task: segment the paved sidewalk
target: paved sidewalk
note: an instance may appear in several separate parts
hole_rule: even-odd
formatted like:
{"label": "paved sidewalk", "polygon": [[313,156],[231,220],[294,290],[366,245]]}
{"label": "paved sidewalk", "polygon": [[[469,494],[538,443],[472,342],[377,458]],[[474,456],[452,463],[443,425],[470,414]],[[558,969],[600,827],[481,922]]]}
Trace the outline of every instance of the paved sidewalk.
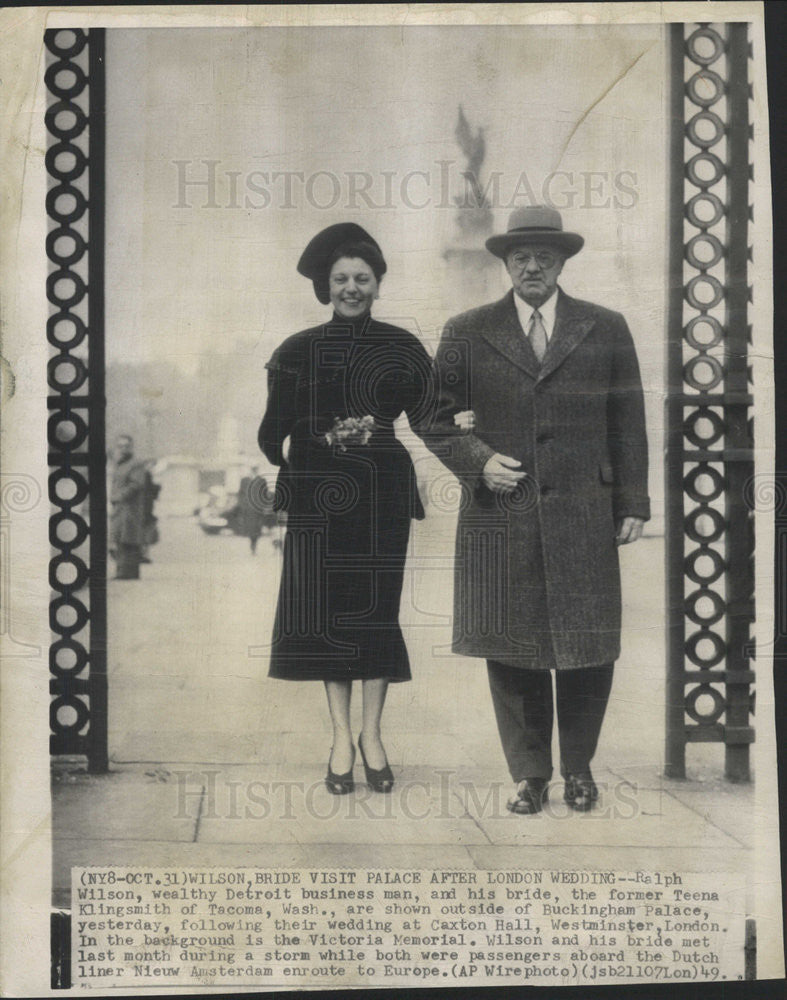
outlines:
{"label": "paved sidewalk", "polygon": [[269,540],[262,540],[255,558],[242,538],[204,536],[192,521],[168,520],[141,581],[110,583],[110,774],[89,777],[81,760],[60,759],[53,766],[55,905],[69,906],[69,870],[73,864],[168,865],[347,866],[620,869],[674,868],[679,871],[741,871],[751,867],[753,789],[724,783],[722,745],[690,747],[690,780],[674,783],[663,778],[664,687],[662,539],[650,537],[622,551],[625,603],[624,642],[594,772],[603,794],[598,810],[578,815],[564,807],[561,782],[553,784],[549,808],[538,817],[516,817],[504,810],[509,788],[482,663],[449,654],[453,518],[444,515],[417,526],[413,541],[414,570],[408,577],[402,604],[414,682],[390,687],[384,722],[386,745],[397,782],[392,796],[376,796],[362,783],[362,765],[356,764],[357,792],[341,799],[328,795],[322,781],[331,738],[322,686],[269,680],[265,654],[275,603],[280,558]]}

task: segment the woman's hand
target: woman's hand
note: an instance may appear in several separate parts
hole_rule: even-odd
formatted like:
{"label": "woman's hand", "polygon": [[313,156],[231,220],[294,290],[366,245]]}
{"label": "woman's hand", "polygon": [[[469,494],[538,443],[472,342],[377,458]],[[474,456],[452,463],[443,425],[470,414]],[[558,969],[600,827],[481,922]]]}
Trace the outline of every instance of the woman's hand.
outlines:
{"label": "woman's hand", "polygon": [[282,457],[285,462],[289,462],[289,457],[291,446],[291,438],[288,434],[284,439],[282,445]]}

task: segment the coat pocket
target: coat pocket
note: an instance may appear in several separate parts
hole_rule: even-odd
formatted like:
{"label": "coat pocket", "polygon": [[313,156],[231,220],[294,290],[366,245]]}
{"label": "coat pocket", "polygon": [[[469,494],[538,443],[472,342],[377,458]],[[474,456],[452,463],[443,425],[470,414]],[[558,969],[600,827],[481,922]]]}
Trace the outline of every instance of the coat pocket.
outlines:
{"label": "coat pocket", "polygon": [[599,471],[600,479],[602,483],[610,485],[614,484],[614,474],[611,463],[608,461],[602,461],[599,466]]}

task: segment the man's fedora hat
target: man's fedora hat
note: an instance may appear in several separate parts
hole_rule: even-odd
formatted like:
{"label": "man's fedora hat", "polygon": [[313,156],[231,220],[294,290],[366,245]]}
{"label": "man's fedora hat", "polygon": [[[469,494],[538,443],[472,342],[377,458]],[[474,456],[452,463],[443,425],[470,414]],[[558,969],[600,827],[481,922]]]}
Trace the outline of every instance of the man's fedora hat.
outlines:
{"label": "man's fedora hat", "polygon": [[379,246],[366,230],[353,222],[333,224],[322,230],[311,239],[304,250],[297,264],[297,272],[313,281],[316,296],[321,303],[326,304],[330,301],[328,290],[328,272],[330,259],[335,252],[345,244],[369,244],[379,255],[378,269],[385,273],[386,266]]}
{"label": "man's fedora hat", "polygon": [[529,206],[516,209],[510,214],[507,233],[491,236],[485,243],[486,248],[495,255],[504,260],[515,246],[530,244],[543,244],[557,248],[568,257],[577,253],[584,244],[584,238],[578,234],[564,231],[560,213],[555,209],[548,206]]}

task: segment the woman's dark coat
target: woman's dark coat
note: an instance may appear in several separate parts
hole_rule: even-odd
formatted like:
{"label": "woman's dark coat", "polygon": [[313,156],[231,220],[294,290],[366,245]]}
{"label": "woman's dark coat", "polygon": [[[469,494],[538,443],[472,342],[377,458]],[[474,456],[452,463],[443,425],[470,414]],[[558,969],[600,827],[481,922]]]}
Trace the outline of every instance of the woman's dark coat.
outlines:
{"label": "woman's dark coat", "polygon": [[[464,313],[446,324],[436,360],[444,400],[435,431],[441,443],[427,442],[465,485],[457,535],[453,647],[456,652],[529,668],[576,668],[613,662],[620,653],[621,596],[618,557],[615,540],[616,522],[627,514],[648,519],[647,450],[642,389],[634,344],[622,315],[559,293],[554,331],[540,365],[518,319],[512,292],[496,303]],[[482,467],[495,452],[518,459],[528,476],[510,497],[490,493],[481,480]],[[472,408],[477,422],[473,432],[462,434],[452,425],[454,412]]]}
{"label": "woman's dark coat", "polygon": [[[268,404],[259,432],[259,446],[271,462],[281,466],[275,493],[275,508],[288,512],[283,567],[273,641],[270,676],[288,679],[347,679],[381,677],[404,681],[411,677],[407,652],[398,622],[399,606],[411,517],[424,517],[410,455],[394,435],[393,422],[404,412],[417,430],[435,404],[430,357],[416,338],[403,329],[370,319],[353,323],[335,316],[332,322],[292,335],[275,351],[269,363]],[[375,430],[367,444],[347,444],[346,450],[325,440],[335,418],[374,416]],[[283,443],[290,436],[288,461],[283,457]]]}

